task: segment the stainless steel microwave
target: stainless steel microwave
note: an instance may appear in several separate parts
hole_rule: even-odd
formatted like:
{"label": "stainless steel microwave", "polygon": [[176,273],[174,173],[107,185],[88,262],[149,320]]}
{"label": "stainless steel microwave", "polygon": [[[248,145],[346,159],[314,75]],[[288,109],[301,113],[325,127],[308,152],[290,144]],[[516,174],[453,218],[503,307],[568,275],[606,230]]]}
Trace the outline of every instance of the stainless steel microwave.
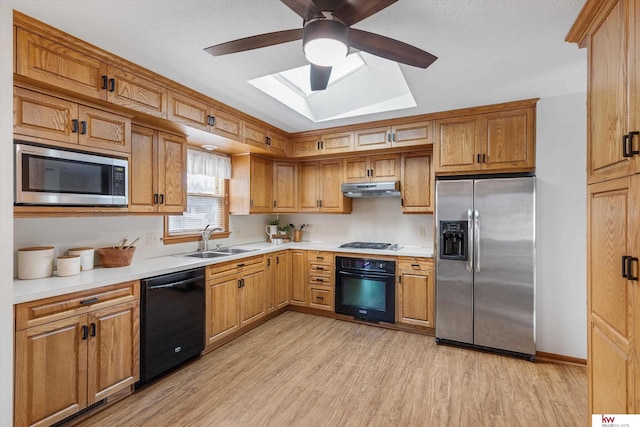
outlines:
{"label": "stainless steel microwave", "polygon": [[30,145],[20,141],[15,141],[15,205],[83,206],[104,206],[123,207],[128,205],[128,161],[125,159],[43,146]]}

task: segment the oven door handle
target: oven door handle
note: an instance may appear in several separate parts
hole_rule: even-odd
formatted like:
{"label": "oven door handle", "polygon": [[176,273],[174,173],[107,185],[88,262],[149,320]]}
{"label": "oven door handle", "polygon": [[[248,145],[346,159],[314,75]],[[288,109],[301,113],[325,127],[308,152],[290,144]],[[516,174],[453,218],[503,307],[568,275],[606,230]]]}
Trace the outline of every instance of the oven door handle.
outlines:
{"label": "oven door handle", "polygon": [[348,272],[341,270],[337,272],[341,275],[353,277],[364,278],[389,279],[387,278],[394,277],[394,274],[388,273],[390,274],[381,274],[381,275],[362,273],[356,273]]}

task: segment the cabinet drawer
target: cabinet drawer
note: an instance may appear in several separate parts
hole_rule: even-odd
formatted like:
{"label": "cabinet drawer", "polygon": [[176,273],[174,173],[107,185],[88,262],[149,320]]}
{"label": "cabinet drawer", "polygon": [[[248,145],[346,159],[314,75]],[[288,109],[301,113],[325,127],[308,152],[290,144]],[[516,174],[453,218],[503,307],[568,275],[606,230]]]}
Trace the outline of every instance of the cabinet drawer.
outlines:
{"label": "cabinet drawer", "polygon": [[333,286],[333,278],[332,276],[322,275],[318,275],[311,273],[310,272],[309,278],[309,282],[312,286],[318,284],[328,286]]}
{"label": "cabinet drawer", "polygon": [[334,265],[334,259],[333,252],[317,251],[308,251],[307,258],[310,264],[316,264],[321,263],[327,265]]}
{"label": "cabinet drawer", "polygon": [[239,259],[234,261],[215,264],[207,266],[207,271],[206,276],[207,280],[214,279],[218,277],[245,271],[252,268],[264,266],[264,256],[261,255],[248,258]]}
{"label": "cabinet drawer", "polygon": [[44,324],[53,321],[114,305],[140,299],[140,282],[136,280],[119,284],[86,291],[38,300],[16,305],[16,330]]}
{"label": "cabinet drawer", "polygon": [[310,273],[315,274],[333,274],[334,268],[333,270],[333,265],[326,264],[322,264],[313,262],[309,264],[309,269]]}
{"label": "cabinet drawer", "polygon": [[419,271],[433,271],[433,258],[403,257],[398,257],[398,270],[403,269]]}
{"label": "cabinet drawer", "polygon": [[310,292],[310,301],[309,303],[310,307],[327,310],[333,311],[334,307],[334,303],[333,288],[328,287],[312,286]]}

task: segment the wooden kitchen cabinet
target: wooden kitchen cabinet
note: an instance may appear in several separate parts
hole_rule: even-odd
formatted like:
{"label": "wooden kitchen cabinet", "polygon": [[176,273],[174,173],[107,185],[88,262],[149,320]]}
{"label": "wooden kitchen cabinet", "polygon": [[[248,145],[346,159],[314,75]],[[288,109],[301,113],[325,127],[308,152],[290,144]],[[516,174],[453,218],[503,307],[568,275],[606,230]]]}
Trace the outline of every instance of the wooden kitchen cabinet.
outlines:
{"label": "wooden kitchen cabinet", "polygon": [[237,141],[243,141],[243,121],[235,116],[217,109],[209,105],[203,100],[179,93],[173,91],[169,91],[168,98],[168,119],[174,122],[183,124]]}
{"label": "wooden kitchen cabinet", "polygon": [[455,174],[501,172],[526,172],[535,170],[535,106],[525,108],[515,109],[482,114],[442,119],[435,122],[436,132],[435,165],[437,174]]}
{"label": "wooden kitchen cabinet", "polygon": [[280,252],[265,254],[266,266],[266,274],[269,285],[269,294],[267,311],[271,311],[282,308],[288,305],[290,300],[291,286],[291,266],[289,261],[290,255],[288,251],[278,251]]}
{"label": "wooden kitchen cabinet", "polygon": [[244,124],[244,143],[263,149],[265,153],[282,157],[286,157],[287,153],[287,140],[283,135],[270,131],[258,125],[245,121]]}
{"label": "wooden kitchen cabinet", "polygon": [[351,199],[345,198],[340,188],[343,178],[343,163],[341,159],[328,160],[313,162],[303,162],[299,164],[299,199],[298,212],[307,212],[346,213],[350,213],[352,208]]}
{"label": "wooden kitchen cabinet", "polygon": [[229,195],[230,203],[230,214],[267,213],[273,212],[273,199],[272,195],[273,187],[273,166],[271,160],[258,157],[253,155],[245,154],[231,157],[232,167],[232,177],[230,181],[230,191]]}
{"label": "wooden kitchen cabinet", "polygon": [[180,214],[186,210],[186,141],[184,137],[173,135],[143,127],[134,125],[131,133],[132,143],[130,170],[129,212],[160,213],[164,214],[173,213]]}
{"label": "wooden kitchen cabinet", "polygon": [[400,156],[395,154],[388,155],[366,156],[362,157],[344,158],[344,182],[350,183],[369,182],[394,181],[400,181]]}
{"label": "wooden kitchen cabinet", "polygon": [[421,122],[394,125],[390,126],[359,130],[355,131],[354,151],[373,150],[400,147],[410,147],[431,144],[433,144],[433,135],[432,137],[434,121],[423,121]]}
{"label": "wooden kitchen cabinet", "polygon": [[267,281],[265,277],[265,266],[263,255],[245,258],[240,260],[208,265],[206,274],[207,282],[205,295],[206,299],[206,323],[205,327],[208,346],[240,330],[245,326],[263,317],[267,311],[269,290]]}
{"label": "wooden kitchen cabinet", "polygon": [[291,291],[290,304],[297,305],[306,306],[308,301],[307,292],[307,279],[306,275],[307,263],[307,251],[303,250],[290,250],[291,274]]}
{"label": "wooden kitchen cabinet", "polygon": [[432,162],[432,153],[428,151],[426,152],[421,152],[403,153],[401,157],[401,204],[403,213],[433,213],[434,209],[434,172]]}
{"label": "wooden kitchen cabinet", "polygon": [[97,148],[127,153],[131,152],[131,122],[130,118],[41,93],[14,86],[14,134],[28,136],[93,148]]}
{"label": "wooden kitchen cabinet", "polygon": [[398,280],[396,290],[396,322],[420,326],[435,327],[435,313],[434,308],[435,292],[433,272],[433,260],[429,258],[403,257],[398,257]]}
{"label": "wooden kitchen cabinet", "polygon": [[332,252],[320,251],[307,251],[307,281],[309,288],[309,307],[330,311],[334,311],[335,304],[334,289],[334,277],[335,273],[334,264],[334,255]]}
{"label": "wooden kitchen cabinet", "polygon": [[168,91],[164,86],[141,76],[131,71],[109,65],[107,67],[107,73],[103,78],[103,85],[106,86],[106,100],[114,104],[157,117],[163,118],[167,118],[168,96]]}
{"label": "wooden kitchen cabinet", "polygon": [[139,378],[139,281],[133,281],[117,285],[16,305],[15,365],[15,426],[50,425],[114,394],[130,388]]}
{"label": "wooden kitchen cabinet", "polygon": [[345,131],[341,132],[331,133],[316,135],[307,135],[292,139],[291,143],[292,147],[292,153],[293,157],[304,157],[326,155],[343,153],[353,151],[354,147],[354,133],[351,131]]}
{"label": "wooden kitchen cabinet", "polygon": [[293,213],[298,211],[298,167],[297,163],[291,162],[281,162],[275,161],[273,164],[273,207],[272,211],[275,213]]}

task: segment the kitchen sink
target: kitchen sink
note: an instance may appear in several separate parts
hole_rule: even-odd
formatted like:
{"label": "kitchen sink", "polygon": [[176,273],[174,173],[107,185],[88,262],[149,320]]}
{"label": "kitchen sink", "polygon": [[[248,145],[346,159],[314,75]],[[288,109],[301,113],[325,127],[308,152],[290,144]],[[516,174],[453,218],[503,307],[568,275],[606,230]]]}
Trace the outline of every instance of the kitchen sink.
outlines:
{"label": "kitchen sink", "polygon": [[220,248],[222,249],[218,249],[215,251],[220,253],[235,254],[240,254],[255,251],[258,249],[253,249],[233,248]]}
{"label": "kitchen sink", "polygon": [[182,255],[187,257],[204,258],[210,258],[223,257],[233,255],[230,253],[224,253],[212,251],[205,251],[201,252],[196,252]]}

